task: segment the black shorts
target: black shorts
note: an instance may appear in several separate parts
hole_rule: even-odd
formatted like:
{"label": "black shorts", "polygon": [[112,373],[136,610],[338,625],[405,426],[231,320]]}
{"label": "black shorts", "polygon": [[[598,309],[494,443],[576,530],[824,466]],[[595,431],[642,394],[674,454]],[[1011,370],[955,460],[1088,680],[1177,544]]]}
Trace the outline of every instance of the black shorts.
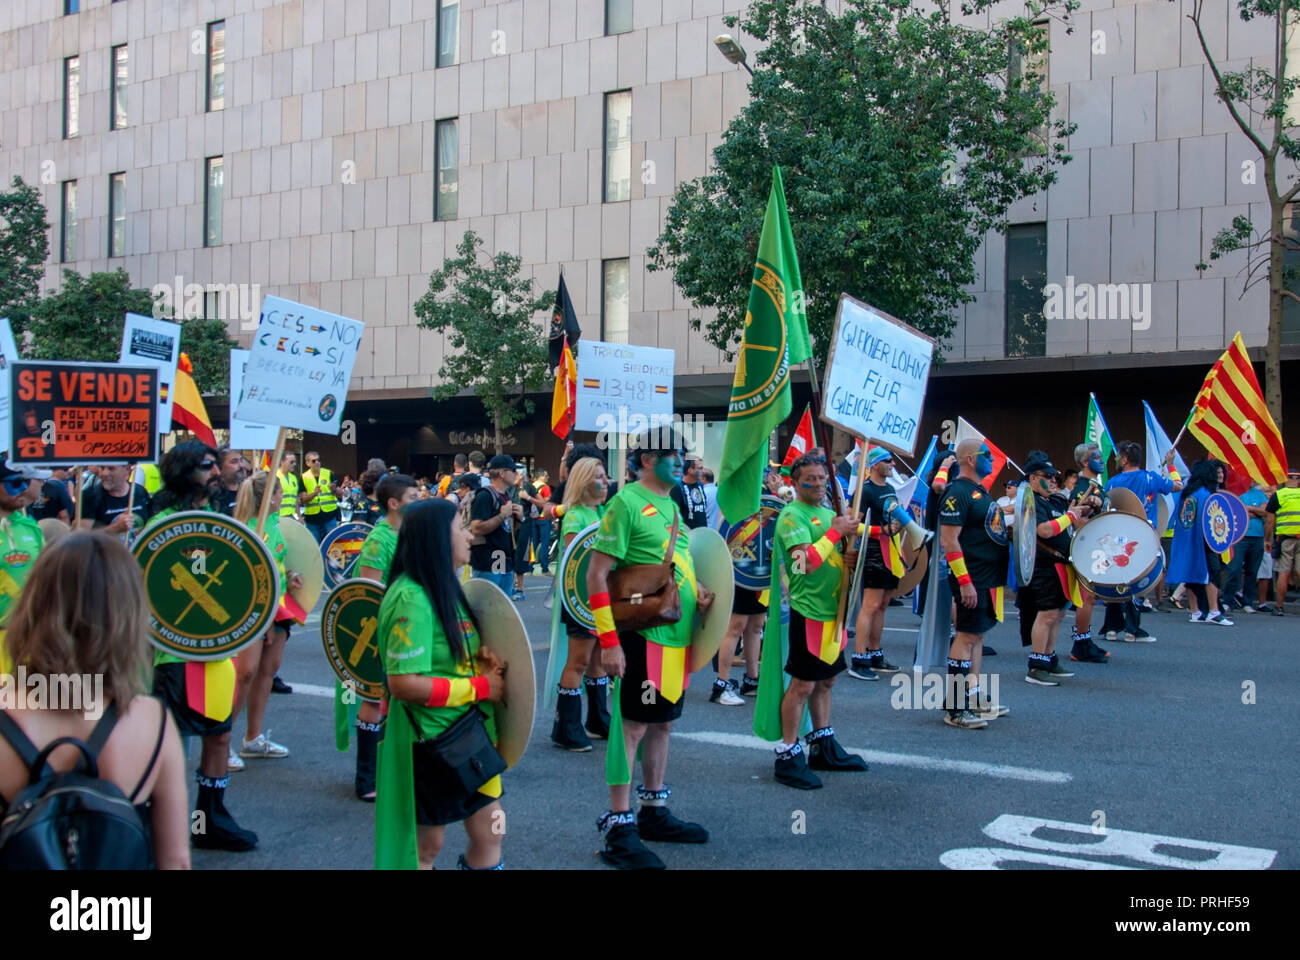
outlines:
{"label": "black shorts", "polygon": [[829,664],[812,654],[808,649],[806,638],[806,618],[791,607],[789,623],[789,650],[785,670],[792,678],[808,682],[813,682],[833,678],[846,669],[843,650],[837,659]]}
{"label": "black shorts", "polygon": [[168,663],[155,665],[152,693],[159,697],[171,712],[181,735],[206,737],[222,735],[231,732],[233,715],[222,721],[215,721],[193,710],[187,703],[185,672],[187,663]]}
{"label": "black shorts", "polygon": [[649,682],[647,663],[647,642],[640,633],[626,632],[618,635],[626,660],[625,674],[619,684],[621,714],[624,719],[642,723],[669,723],[681,717],[685,699],[685,691],[675,704],[656,692],[653,697],[645,696],[646,691],[653,689]]}
{"label": "black shorts", "polygon": [[874,589],[893,590],[899,585],[899,578],[894,575],[885,564],[881,548],[878,540],[873,538],[867,542],[864,564],[863,589]]}
{"label": "black shorts", "polygon": [[766,613],[769,607],[760,601],[760,592],[737,586],[736,585],[733,597],[732,614],[746,616]]}
{"label": "black shorts", "polygon": [[1062,587],[1056,564],[1047,565],[1039,564],[1035,566],[1034,574],[1029,586],[1033,591],[1035,605],[1039,611],[1054,611],[1064,609],[1068,604],[1068,600]]}
{"label": "black shorts", "polygon": [[974,608],[967,608],[961,601],[961,589],[955,577],[949,575],[949,583],[956,606],[955,628],[957,632],[973,634],[982,636],[998,624],[990,588],[982,588],[976,587],[977,603]]}

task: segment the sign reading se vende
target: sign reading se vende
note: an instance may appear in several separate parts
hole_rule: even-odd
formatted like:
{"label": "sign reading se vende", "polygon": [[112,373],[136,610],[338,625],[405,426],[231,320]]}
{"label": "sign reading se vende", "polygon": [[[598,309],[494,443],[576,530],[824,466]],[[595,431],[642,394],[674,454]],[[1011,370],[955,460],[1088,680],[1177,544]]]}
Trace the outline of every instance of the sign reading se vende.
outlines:
{"label": "sign reading se vende", "polygon": [[10,460],[14,465],[108,464],[158,460],[158,368],[58,361],[16,361],[9,366],[12,405]]}

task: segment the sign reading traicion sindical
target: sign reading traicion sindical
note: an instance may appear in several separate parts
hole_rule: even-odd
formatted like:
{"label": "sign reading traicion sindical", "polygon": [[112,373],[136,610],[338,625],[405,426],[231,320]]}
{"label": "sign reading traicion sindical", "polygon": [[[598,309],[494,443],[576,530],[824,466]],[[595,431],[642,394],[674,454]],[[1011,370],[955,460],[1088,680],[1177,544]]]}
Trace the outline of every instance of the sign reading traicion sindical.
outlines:
{"label": "sign reading traicion sindical", "polygon": [[265,544],[246,525],[222,515],[205,511],[186,511],[165,517],[147,529],[136,541],[133,552],[141,568],[150,611],[150,640],[161,650],[187,660],[224,660],[263,636],[272,624],[280,594],[279,573]]}

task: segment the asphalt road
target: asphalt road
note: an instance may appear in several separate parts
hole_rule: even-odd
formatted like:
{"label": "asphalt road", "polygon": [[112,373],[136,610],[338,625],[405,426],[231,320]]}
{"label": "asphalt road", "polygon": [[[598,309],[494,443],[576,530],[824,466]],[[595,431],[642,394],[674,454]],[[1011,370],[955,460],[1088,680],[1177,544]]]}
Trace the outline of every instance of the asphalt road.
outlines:
{"label": "asphalt road", "polygon": [[[887,678],[869,684],[844,675],[834,690],[833,721],[844,746],[863,751],[872,768],[866,774],[824,774],[821,791],[796,792],[773,781],[771,748],[751,735],[753,701],[729,708],[707,702],[711,673],[696,674],[674,733],[668,775],[674,813],[708,826],[712,840],[706,845],[656,848],[670,867],[708,869],[778,868],[1097,867],[1300,867],[1300,824],[1289,814],[1300,782],[1294,747],[1300,695],[1286,668],[1293,662],[1300,618],[1238,615],[1235,628],[1189,624],[1185,613],[1145,615],[1143,626],[1159,638],[1156,644],[1103,643],[1113,654],[1107,665],[1070,664],[1078,674],[1055,689],[1027,685],[1013,607],[1006,621],[985,638],[1000,654],[985,661],[985,673],[999,672],[1001,700],[1012,712],[979,731],[949,729],[934,710],[895,708],[905,697]],[[247,770],[233,775],[226,803],[242,824],[260,834],[258,850],[243,854],[194,851],[194,866],[207,869],[369,868],[373,861],[373,807],[353,797],[354,754],[335,751],[332,730],[332,678],[320,644],[318,613],[290,639],[281,673],[297,692],[271,698],[266,721],[274,739],[292,749],[285,760],[247,760]],[[596,818],[607,808],[601,741],[589,754],[569,754],[549,744],[550,718],[539,713],[528,754],[505,778],[507,868],[598,869]],[[549,613],[542,607],[550,578],[530,577],[521,612],[533,643],[538,680],[544,674]],[[918,619],[906,609],[889,609],[884,645],[888,659],[910,669]],[[451,827],[438,865],[451,867],[466,843],[462,828]],[[1068,616],[1062,653],[1068,658]],[[906,668],[896,683],[912,682]]]}

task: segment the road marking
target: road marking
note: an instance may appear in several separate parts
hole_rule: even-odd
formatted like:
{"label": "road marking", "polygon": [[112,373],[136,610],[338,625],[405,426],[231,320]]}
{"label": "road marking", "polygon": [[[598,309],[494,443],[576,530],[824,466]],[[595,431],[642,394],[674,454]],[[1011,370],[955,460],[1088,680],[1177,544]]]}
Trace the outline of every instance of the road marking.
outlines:
{"label": "road marking", "polygon": [[[874,750],[848,749],[849,753],[859,756],[871,763],[889,766],[898,766],[936,772],[955,773],[1040,783],[1067,783],[1072,781],[1072,775],[1064,772],[911,754],[893,753]],[[771,752],[773,745],[755,736],[718,732],[692,732],[688,733],[674,733],[674,737],[719,745],[757,749]]]}

